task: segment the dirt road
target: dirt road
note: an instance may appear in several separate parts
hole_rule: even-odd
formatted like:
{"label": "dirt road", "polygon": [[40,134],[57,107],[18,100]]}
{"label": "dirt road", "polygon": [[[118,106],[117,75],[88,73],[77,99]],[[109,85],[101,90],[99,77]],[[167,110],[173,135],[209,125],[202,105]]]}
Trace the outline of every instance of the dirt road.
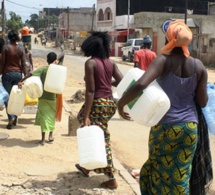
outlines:
{"label": "dirt road", "polygon": [[[33,126],[34,119],[35,115],[22,115],[19,120],[19,125],[10,131],[5,129],[6,123],[6,118],[5,111],[0,112],[1,118],[0,133],[7,133],[9,138],[0,142],[0,178],[2,178],[0,182],[0,194],[25,194],[27,188],[32,195],[32,189],[37,194],[57,194],[66,195],[70,194],[74,195],[81,194],[109,194],[130,195],[134,194],[130,188],[125,183],[119,176],[121,186],[115,191],[105,191],[101,192],[97,187],[99,182],[104,179],[102,176],[98,178],[93,175],[89,183],[85,178],[80,178],[74,168],[74,164],[78,161],[76,137],[67,137],[68,131],[68,116],[70,111],[76,113],[80,108],[82,103],[69,104],[70,110],[64,110],[67,114],[61,123],[57,123],[55,135],[56,140],[53,145],[47,144],[43,147],[39,146],[37,143],[41,136],[39,127]],[[129,172],[133,169],[137,169],[141,167],[143,163],[147,158],[148,147],[147,147],[149,128],[139,125],[132,121],[124,121],[116,114],[111,121],[109,125],[110,130],[114,156],[127,168]],[[65,61],[72,71],[68,72],[67,81],[64,94],[65,101],[70,100],[72,95],[79,89],[84,89],[83,74],[79,76],[77,70],[73,63],[72,59],[66,56]],[[34,55],[34,63],[37,68],[47,63],[46,59]],[[213,162],[215,162],[215,137],[211,135],[211,146],[213,158]],[[215,81],[215,70],[208,70],[209,76],[209,81]],[[213,184],[211,194],[215,194],[215,184]],[[71,183],[75,185],[71,187]]]}

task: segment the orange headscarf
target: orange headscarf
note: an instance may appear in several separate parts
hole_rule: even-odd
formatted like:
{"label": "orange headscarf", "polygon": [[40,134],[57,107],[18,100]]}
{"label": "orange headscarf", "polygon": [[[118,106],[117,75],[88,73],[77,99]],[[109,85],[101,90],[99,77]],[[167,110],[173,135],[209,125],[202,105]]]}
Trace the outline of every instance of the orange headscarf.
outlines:
{"label": "orange headscarf", "polygon": [[188,46],[192,39],[192,33],[188,26],[182,21],[178,20],[177,20],[170,23],[168,29],[166,33],[166,37],[168,41],[168,43],[162,48],[161,49],[161,53],[169,55],[172,49],[176,47],[181,47],[185,56],[188,57],[190,54],[188,48]]}

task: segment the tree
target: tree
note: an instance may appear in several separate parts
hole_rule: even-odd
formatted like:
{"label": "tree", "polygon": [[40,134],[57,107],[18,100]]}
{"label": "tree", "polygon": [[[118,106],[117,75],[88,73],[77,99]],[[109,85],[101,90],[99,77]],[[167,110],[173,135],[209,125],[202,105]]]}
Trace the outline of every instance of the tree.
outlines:
{"label": "tree", "polygon": [[13,29],[19,31],[19,30],[23,25],[22,21],[21,16],[18,15],[14,12],[9,12],[10,18],[10,19],[6,21],[6,25],[8,30],[12,30]]}
{"label": "tree", "polygon": [[45,16],[42,18],[41,18],[36,14],[31,14],[30,16],[30,20],[26,20],[25,23],[27,25],[33,27],[38,31],[40,30],[38,29],[44,29],[48,27],[54,26],[58,24],[58,17],[54,15]]}

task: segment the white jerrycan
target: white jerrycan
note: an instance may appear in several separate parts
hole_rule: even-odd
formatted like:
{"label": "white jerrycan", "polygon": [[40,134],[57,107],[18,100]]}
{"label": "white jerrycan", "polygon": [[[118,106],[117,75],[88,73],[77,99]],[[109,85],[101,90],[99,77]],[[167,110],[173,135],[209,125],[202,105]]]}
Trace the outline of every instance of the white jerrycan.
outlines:
{"label": "white jerrycan", "polygon": [[0,108],[4,108],[4,102],[8,101],[9,97],[9,95],[5,88],[3,86],[2,82],[0,82]]}
{"label": "white jerrycan", "polygon": [[7,110],[8,114],[19,116],[22,114],[25,102],[26,92],[25,93],[25,88],[23,87],[22,89],[18,88],[18,85],[14,85],[12,88],[11,92],[10,92],[8,104]]}
{"label": "white jerrycan", "polygon": [[107,157],[105,145],[104,131],[98,126],[94,125],[90,126],[86,126],[78,129],[77,132],[78,148],[79,158],[79,162],[80,166],[81,166],[88,170],[92,170],[98,168],[102,168],[107,167]]}
{"label": "white jerrycan", "polygon": [[[139,94],[137,98],[130,102],[124,107],[124,111],[129,113],[130,116],[133,120],[142,125],[151,127],[155,125],[159,122],[169,109],[170,107],[170,101],[167,95],[156,81],[153,81],[148,87]],[[122,97],[123,93],[139,79],[144,73],[144,71],[138,68],[131,68],[125,75],[117,87],[117,93],[119,97]]]}
{"label": "white jerrycan", "polygon": [[67,67],[63,66],[64,65],[50,64],[48,68],[44,85],[44,90],[53,93],[58,94],[62,94],[64,89],[65,84],[67,75]]}
{"label": "white jerrycan", "polygon": [[24,81],[24,86],[26,90],[26,92],[30,98],[35,99],[41,97],[43,93],[43,85],[39,76],[32,76],[28,78]]}

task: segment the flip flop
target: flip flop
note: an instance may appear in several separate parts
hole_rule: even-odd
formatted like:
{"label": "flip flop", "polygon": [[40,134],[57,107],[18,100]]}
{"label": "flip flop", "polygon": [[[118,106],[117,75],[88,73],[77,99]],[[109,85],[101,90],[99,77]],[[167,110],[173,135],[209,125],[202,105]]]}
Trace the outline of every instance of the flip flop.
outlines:
{"label": "flip flop", "polygon": [[135,169],[131,171],[131,174],[133,178],[138,179],[139,178],[140,170],[139,169]]}
{"label": "flip flop", "polygon": [[55,139],[51,140],[48,140],[47,143],[52,144],[53,144],[54,140]]}
{"label": "flip flop", "polygon": [[42,141],[40,141],[37,143],[41,146],[44,146],[44,142],[43,144]]}
{"label": "flip flop", "polygon": [[113,190],[117,188],[119,186],[117,184],[113,185],[115,184],[110,184],[110,180],[103,182],[99,185],[103,188],[107,188]]}
{"label": "flip flop", "polygon": [[75,166],[81,174],[85,177],[89,177],[89,175],[90,174],[86,173],[86,169],[82,168],[79,164],[75,164]]}

